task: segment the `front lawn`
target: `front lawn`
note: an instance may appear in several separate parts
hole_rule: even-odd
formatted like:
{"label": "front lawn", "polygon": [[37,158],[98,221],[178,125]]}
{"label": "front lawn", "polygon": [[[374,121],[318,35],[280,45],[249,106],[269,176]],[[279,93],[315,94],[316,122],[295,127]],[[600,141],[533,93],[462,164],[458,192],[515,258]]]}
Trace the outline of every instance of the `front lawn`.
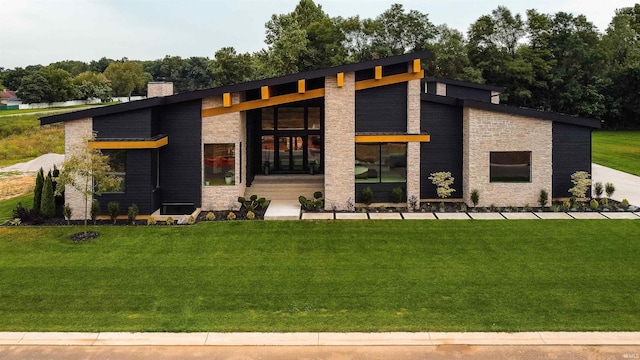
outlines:
{"label": "front lawn", "polygon": [[469,331],[636,331],[640,330],[640,265],[640,220],[469,221],[368,221],[290,222],[247,221],[200,223],[194,226],[98,227],[101,237],[88,243],[72,243],[68,237],[81,227],[0,227],[0,331]]}
{"label": "front lawn", "polygon": [[592,137],[593,152],[592,150],[593,162],[622,171],[632,174],[640,176],[640,131],[594,131]]}

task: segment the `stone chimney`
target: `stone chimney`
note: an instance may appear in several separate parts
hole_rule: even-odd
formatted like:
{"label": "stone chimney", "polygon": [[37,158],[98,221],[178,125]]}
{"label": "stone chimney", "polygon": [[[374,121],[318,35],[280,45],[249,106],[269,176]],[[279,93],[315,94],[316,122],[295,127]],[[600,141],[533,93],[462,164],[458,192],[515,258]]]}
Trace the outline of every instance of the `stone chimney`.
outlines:
{"label": "stone chimney", "polygon": [[173,95],[173,82],[148,82],[147,98],[169,96]]}

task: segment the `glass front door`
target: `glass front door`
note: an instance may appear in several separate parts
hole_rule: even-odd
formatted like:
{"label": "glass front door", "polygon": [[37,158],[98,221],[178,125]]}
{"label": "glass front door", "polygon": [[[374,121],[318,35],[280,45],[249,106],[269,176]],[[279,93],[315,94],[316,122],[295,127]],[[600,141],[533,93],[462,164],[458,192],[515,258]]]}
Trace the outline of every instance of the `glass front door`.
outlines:
{"label": "glass front door", "polygon": [[305,144],[302,137],[298,136],[284,136],[286,137],[279,136],[278,139],[279,148],[278,155],[276,159],[276,168],[282,172],[300,172],[305,170],[304,163],[304,154]]}

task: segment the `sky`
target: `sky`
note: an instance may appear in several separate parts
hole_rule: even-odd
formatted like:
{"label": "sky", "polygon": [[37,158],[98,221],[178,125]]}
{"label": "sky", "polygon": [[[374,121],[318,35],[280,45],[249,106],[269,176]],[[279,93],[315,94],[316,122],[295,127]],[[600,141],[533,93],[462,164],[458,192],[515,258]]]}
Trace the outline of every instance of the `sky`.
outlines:
{"label": "sky", "polygon": [[[199,56],[213,58],[216,51],[223,47],[232,46],[239,52],[254,52],[264,48],[265,24],[272,14],[281,14],[293,11],[299,0],[0,0],[0,67],[7,69],[37,64],[46,65],[56,61],[77,60],[88,62],[102,58],[148,60],[161,59],[167,55],[184,57]],[[329,16],[374,18],[389,8],[394,3],[402,3],[406,10],[417,10],[428,15],[434,25],[446,24],[465,33],[471,24],[481,16],[489,14],[501,4],[515,13],[525,14],[526,9],[535,8],[541,13],[554,14],[561,11],[584,15],[603,33],[617,9],[634,5],[633,1],[603,0],[500,0],[315,0]]]}

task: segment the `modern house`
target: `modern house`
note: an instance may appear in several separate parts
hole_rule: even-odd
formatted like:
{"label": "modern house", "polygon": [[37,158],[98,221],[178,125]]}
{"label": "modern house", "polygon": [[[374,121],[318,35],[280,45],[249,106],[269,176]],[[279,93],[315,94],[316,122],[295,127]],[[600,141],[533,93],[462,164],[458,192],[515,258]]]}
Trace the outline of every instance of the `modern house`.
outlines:
{"label": "modern house", "polygon": [[[540,190],[545,189],[555,198],[569,197],[570,175],[576,171],[591,171],[591,131],[600,127],[600,121],[498,104],[502,88],[424,76],[420,63],[429,53],[420,52],[216,88],[177,94],[167,93],[144,100],[41,118],[41,125],[65,122],[65,152],[71,152],[94,135],[88,146],[100,149],[111,157],[112,169],[124,179],[121,191],[100,195],[99,200],[104,210],[108,201],[119,201],[123,209],[135,202],[143,214],[159,209],[169,213],[198,208],[205,210],[223,210],[245,193],[262,174],[298,174],[308,172],[310,167],[323,174],[326,208],[346,209],[349,202],[359,202],[365,187],[373,189],[373,202],[390,202],[392,189],[402,188],[404,197],[432,201],[437,198],[435,187],[428,178],[432,172],[449,171],[455,178],[453,198],[469,203],[472,189],[480,191],[480,205],[515,206],[536,205]],[[83,198],[67,188],[66,200],[72,208],[83,206]]]}

